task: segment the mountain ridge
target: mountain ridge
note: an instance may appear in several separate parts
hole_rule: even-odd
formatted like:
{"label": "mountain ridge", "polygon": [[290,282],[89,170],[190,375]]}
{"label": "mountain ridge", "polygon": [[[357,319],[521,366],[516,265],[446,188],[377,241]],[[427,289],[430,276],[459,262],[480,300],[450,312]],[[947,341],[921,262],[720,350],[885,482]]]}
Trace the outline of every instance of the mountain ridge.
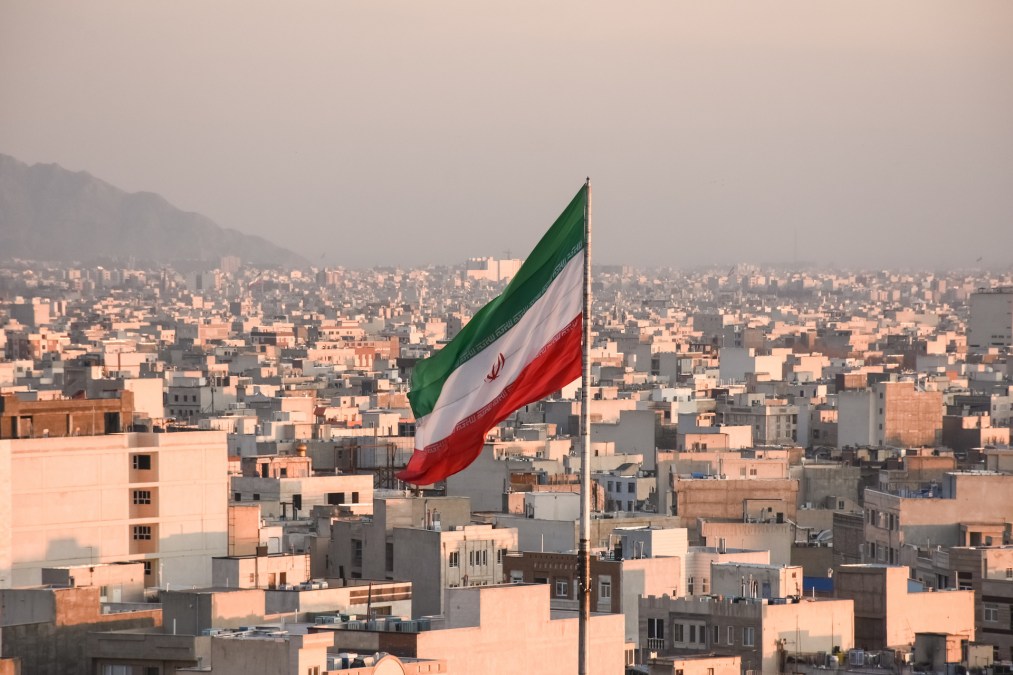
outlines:
{"label": "mountain ridge", "polygon": [[177,208],[159,194],[147,191],[127,192],[85,171],[72,171],[54,163],[30,165],[0,152],[0,258],[21,258],[59,262],[133,258],[161,263],[184,261],[214,263],[222,256],[237,255],[246,263],[297,266],[308,264],[304,257],[261,237],[222,227],[202,214]]}

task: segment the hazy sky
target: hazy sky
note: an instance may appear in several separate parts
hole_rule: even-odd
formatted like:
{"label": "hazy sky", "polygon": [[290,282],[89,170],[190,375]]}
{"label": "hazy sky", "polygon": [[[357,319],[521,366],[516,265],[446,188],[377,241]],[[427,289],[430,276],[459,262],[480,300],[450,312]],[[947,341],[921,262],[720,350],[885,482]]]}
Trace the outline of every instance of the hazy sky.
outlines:
{"label": "hazy sky", "polygon": [[589,174],[594,184],[595,259],[599,262],[684,265],[792,260],[796,232],[799,259],[850,265],[967,266],[983,255],[986,263],[1009,265],[1013,237],[1013,1],[856,0],[748,1],[360,1],[0,0],[0,151],[30,163],[51,162],[91,173],[129,191],[149,190],[231,228],[267,237],[318,262],[347,265],[453,263],[475,255],[525,254]]}

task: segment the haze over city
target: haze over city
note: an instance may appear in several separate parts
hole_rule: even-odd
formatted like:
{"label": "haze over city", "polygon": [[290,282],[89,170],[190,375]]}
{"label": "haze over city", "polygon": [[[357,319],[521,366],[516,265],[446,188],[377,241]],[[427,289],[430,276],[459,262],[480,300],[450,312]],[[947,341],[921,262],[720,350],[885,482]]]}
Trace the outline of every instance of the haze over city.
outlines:
{"label": "haze over city", "polygon": [[0,18],[0,675],[887,675],[1013,675],[1013,2],[903,1],[468,2],[5,0]]}
{"label": "haze over city", "polygon": [[523,255],[588,174],[594,181],[597,262],[682,266],[803,260],[825,265],[950,268],[1004,264],[993,253],[1013,246],[1013,41],[1013,5],[1006,2],[789,2],[497,3],[11,2],[0,8],[0,151],[28,163],[45,162],[92,174],[128,191],[153,191],[224,226],[266,238],[325,265],[452,264],[471,256]]}

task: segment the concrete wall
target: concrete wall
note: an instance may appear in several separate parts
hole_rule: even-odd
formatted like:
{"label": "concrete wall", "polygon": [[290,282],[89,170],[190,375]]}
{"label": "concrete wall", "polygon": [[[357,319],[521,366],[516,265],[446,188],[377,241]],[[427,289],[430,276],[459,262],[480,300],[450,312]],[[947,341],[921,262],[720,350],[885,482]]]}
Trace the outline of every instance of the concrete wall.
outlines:
{"label": "concrete wall", "polygon": [[842,448],[848,446],[854,447],[873,444],[875,437],[873,430],[873,396],[871,391],[863,390],[845,391],[838,392],[838,430],[837,447]]}
{"label": "concrete wall", "polygon": [[674,594],[678,589],[685,588],[679,584],[684,579],[683,558],[677,557],[658,557],[622,561],[622,593],[621,612],[625,618],[625,638],[627,642],[639,643],[639,596]]}
{"label": "concrete wall", "polygon": [[[445,659],[449,673],[482,673],[488,675],[524,673],[531,675],[546,675],[577,671],[577,642],[578,626],[576,618],[550,619],[549,587],[544,585],[507,585],[503,586],[450,590],[447,600],[447,629],[418,633],[417,657]],[[591,651],[589,674],[613,675],[624,671],[624,623],[621,614],[593,615],[590,625],[589,640]]]}
{"label": "concrete wall", "polygon": [[746,516],[758,519],[762,512],[751,507],[751,503],[765,501],[774,509],[769,512],[771,521],[778,512],[790,519],[794,519],[797,504],[798,482],[792,479],[685,479],[677,477],[673,480],[677,515],[687,519],[705,518],[741,520]]}
{"label": "concrete wall", "polygon": [[[444,589],[450,588],[502,583],[504,579],[500,551],[517,550],[517,531],[511,528],[494,528],[490,526],[466,526],[450,531],[438,531],[419,529],[395,528],[393,541],[394,551],[393,578],[411,581],[413,588],[413,617],[443,614]],[[451,556],[456,553],[456,565],[451,566]]]}
{"label": "concrete wall", "polygon": [[305,635],[289,635],[277,638],[238,638],[216,637],[211,640],[211,661],[215,675],[249,675],[253,673],[307,673],[318,667],[320,673],[327,672],[327,647],[332,639],[326,633]]}
{"label": "concrete wall", "polygon": [[258,589],[238,589],[227,591],[170,591],[161,593],[164,622],[167,632],[188,635],[199,635],[203,631],[210,628],[233,628],[256,625],[263,622],[265,611],[265,591]]}
{"label": "concrete wall", "polygon": [[[210,557],[227,553],[227,464],[225,434],[218,431],[35,439],[11,441],[11,491],[0,495],[0,504],[10,500],[14,584],[23,585],[39,584],[42,567],[140,560],[152,560],[152,576],[145,578],[148,586],[164,583],[207,586],[211,579]],[[133,505],[133,490],[150,491],[152,504],[144,506]],[[132,538],[135,524],[151,527],[151,539],[143,542]],[[151,470],[134,470],[132,459],[136,454],[151,457]]]}
{"label": "concrete wall", "polygon": [[222,558],[212,558],[212,583],[213,587],[232,588],[273,588],[283,584],[296,585],[310,580],[308,554],[290,555],[283,555]]}
{"label": "concrete wall", "polygon": [[839,568],[834,579],[836,596],[854,600],[856,646],[869,650],[891,648],[908,649],[914,642],[915,632],[939,632],[965,635],[970,640],[974,640],[974,592],[970,591],[909,592],[908,583],[909,568],[898,566],[868,565],[847,565]]}
{"label": "concrete wall", "polygon": [[145,578],[143,564],[139,563],[83,565],[60,568],[42,568],[42,584],[47,585],[82,587],[94,586],[105,590],[104,601],[116,603],[121,602],[144,602]]}
{"label": "concrete wall", "polygon": [[[86,654],[89,635],[97,630],[119,630],[157,627],[161,625],[162,613],[154,604],[150,610],[106,614],[100,613],[99,588],[93,588],[37,589],[28,592],[36,596],[30,602],[31,607],[22,605],[15,614],[19,625],[7,625],[2,628],[3,640],[0,646],[0,658],[20,658],[24,673],[44,673],[48,675],[92,675],[91,663]],[[5,591],[2,593],[23,593],[18,591]]]}
{"label": "concrete wall", "polygon": [[13,584],[13,547],[12,513],[11,460],[12,454],[11,441],[0,440],[0,589],[10,588]]}
{"label": "concrete wall", "polygon": [[802,579],[803,573],[801,567],[789,566],[762,565],[734,562],[711,563],[711,594],[729,597],[783,598],[802,595]]}
{"label": "concrete wall", "polygon": [[702,521],[700,527],[701,538],[704,545],[715,548],[720,547],[722,539],[728,549],[753,550],[762,550],[768,552],[770,563],[780,565],[789,564],[794,540],[794,527],[787,523],[745,523],[733,521],[720,522],[714,521]]}

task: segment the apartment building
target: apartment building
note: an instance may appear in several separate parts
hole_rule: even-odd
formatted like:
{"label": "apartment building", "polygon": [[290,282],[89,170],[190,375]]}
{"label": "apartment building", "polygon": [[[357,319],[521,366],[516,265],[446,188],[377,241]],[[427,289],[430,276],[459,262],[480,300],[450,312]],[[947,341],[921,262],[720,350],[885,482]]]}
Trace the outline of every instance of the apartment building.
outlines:
{"label": "apartment building", "polygon": [[227,555],[227,465],[225,433],[224,432],[136,433],[0,441],[0,587],[39,584],[42,567],[128,561],[143,562],[146,586],[171,584],[205,585],[211,581],[211,556]]}

